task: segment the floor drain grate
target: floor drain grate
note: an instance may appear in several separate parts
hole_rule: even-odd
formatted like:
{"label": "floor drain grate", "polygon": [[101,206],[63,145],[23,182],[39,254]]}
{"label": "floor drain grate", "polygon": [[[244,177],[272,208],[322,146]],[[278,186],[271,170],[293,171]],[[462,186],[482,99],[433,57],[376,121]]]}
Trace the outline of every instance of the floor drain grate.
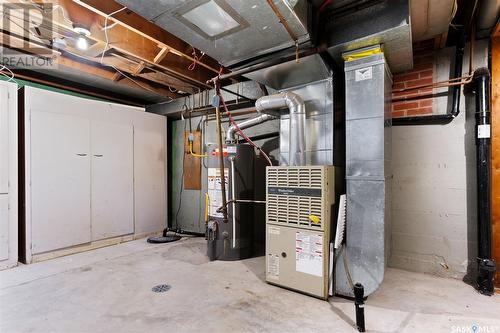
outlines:
{"label": "floor drain grate", "polygon": [[167,284],[159,284],[161,285],[154,286],[152,289],[153,292],[157,293],[161,293],[166,292],[171,289],[171,286]]}

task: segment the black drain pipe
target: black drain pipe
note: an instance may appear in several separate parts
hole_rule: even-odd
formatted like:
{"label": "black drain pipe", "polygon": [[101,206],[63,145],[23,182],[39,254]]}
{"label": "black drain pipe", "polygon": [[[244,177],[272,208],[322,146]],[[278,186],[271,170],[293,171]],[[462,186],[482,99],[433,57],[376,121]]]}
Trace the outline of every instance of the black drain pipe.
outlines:
{"label": "black drain pipe", "polygon": [[476,146],[477,168],[477,191],[478,245],[478,265],[477,288],[480,293],[489,296],[493,295],[494,291],[494,286],[493,281],[496,270],[496,265],[492,258],[491,201],[491,172],[490,168],[491,162],[491,150],[490,109],[490,74],[488,68],[480,68],[475,71],[474,78],[474,84],[476,96]]}
{"label": "black drain pipe", "polygon": [[[429,125],[444,125],[449,123],[459,115],[460,111],[460,107],[461,85],[456,85],[452,87],[452,107],[450,113],[443,114],[424,116],[415,116],[396,118],[392,120],[392,126]],[[458,78],[462,76],[463,60],[466,37],[464,28],[459,36],[457,42],[455,56],[455,62],[453,78]]]}

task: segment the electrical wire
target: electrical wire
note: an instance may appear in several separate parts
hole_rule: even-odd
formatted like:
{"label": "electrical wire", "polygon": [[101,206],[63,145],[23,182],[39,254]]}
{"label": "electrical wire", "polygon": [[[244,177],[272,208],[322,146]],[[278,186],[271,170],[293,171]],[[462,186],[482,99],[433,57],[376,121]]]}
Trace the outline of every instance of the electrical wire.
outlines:
{"label": "electrical wire", "polygon": [[[104,63],[104,58],[105,54],[108,49],[109,45],[109,37],[107,32],[109,28],[108,23],[109,18],[118,13],[128,8],[124,7],[111,13],[106,15],[103,29],[105,37],[105,46],[102,52],[100,63],[101,65],[106,66],[112,68],[120,74],[141,88],[149,91],[154,93],[158,93],[150,88],[145,86],[138,82],[122,71],[117,68],[116,66]],[[167,96],[170,100],[162,103],[165,104],[171,102],[174,98]]]}
{"label": "electrical wire", "polygon": [[108,23],[109,18],[118,13],[128,8],[126,7],[124,7],[111,13],[107,15],[106,15],[105,19],[104,28],[103,28],[105,36],[105,46],[103,51],[102,52],[101,60],[101,64],[103,64],[105,53],[108,49],[109,45],[109,39],[107,31]]}
{"label": "electrical wire", "polygon": [[189,144],[189,152],[191,156],[192,154],[192,156],[201,158],[208,157],[208,154],[197,154],[193,152],[193,144],[191,141]]}
{"label": "electrical wire", "polygon": [[196,67],[196,66],[201,60],[204,57],[205,53],[203,52],[201,52],[201,56],[198,58],[196,51],[196,50],[192,45],[191,47],[193,50],[192,54],[193,56],[193,62],[189,65],[187,69],[190,71],[193,71]]}
{"label": "electrical wire", "polygon": [[[157,92],[143,85],[135,80],[127,74],[126,74],[113,65],[104,63],[100,65],[114,69],[118,73],[132,82],[142,89],[147,90],[153,93],[157,94]],[[88,60],[85,56],[66,50],[61,50],[61,51],[75,56],[83,59]],[[169,96],[164,96],[170,99],[169,100],[164,102],[158,103],[159,104],[166,104],[170,103],[174,100],[173,98]]]}
{"label": "electrical wire", "polygon": [[[177,210],[175,216],[175,228],[177,231],[178,227],[178,218],[182,205],[182,198],[184,183],[185,168],[184,168],[186,153],[183,148],[182,166],[182,170],[180,187],[178,205]],[[184,130],[183,134],[186,130],[186,128],[187,122],[183,118],[184,124]]]}
{"label": "electrical wire", "polygon": [[219,89],[216,89],[218,95],[220,99],[220,101],[231,123],[235,128],[241,137],[252,146],[258,150],[261,155],[265,158],[270,166],[273,166],[272,162],[268,155],[263,151],[261,147],[257,146],[250,138],[246,136],[236,123],[233,118],[226,105],[224,99],[221,94]]}
{"label": "electrical wire", "polygon": [[353,281],[348,265],[347,252],[347,248],[345,244],[344,243],[343,250],[343,262],[344,268],[347,278],[349,284],[351,289],[354,290],[354,285]]}

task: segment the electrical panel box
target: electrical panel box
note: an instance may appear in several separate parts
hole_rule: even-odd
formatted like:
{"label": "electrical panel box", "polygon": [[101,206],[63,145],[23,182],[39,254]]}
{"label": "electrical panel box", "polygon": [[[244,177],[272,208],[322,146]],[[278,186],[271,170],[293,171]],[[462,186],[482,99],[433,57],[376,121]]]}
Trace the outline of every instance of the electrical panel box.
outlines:
{"label": "electrical panel box", "polygon": [[334,187],[334,166],[282,166],[267,168],[266,177],[266,190],[267,194],[266,205],[266,282],[301,292],[324,299],[328,299],[330,279],[330,247],[332,224],[332,210],[335,202]]}

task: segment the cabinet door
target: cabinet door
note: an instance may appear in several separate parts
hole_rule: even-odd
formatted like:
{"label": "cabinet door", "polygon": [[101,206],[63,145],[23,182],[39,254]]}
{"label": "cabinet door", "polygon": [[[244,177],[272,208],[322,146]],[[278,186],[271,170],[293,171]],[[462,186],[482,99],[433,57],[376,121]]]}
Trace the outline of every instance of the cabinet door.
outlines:
{"label": "cabinet door", "polygon": [[134,233],[134,221],[133,216],[134,208],[133,185],[133,126],[100,122],[92,122],[91,138],[92,142],[92,241]]}
{"label": "cabinet door", "polygon": [[75,116],[40,111],[31,113],[31,219],[32,241],[32,250],[34,254],[90,242],[90,120]]}
{"label": "cabinet door", "polygon": [[8,95],[8,88],[5,86],[0,86],[0,194],[4,193],[8,193],[9,167],[9,118]]}
{"label": "cabinet door", "polygon": [[166,193],[165,189],[166,165],[165,123],[159,120],[157,125],[135,130],[134,137],[134,155],[135,205],[135,233],[140,235],[160,231],[165,227],[166,223],[165,219],[166,215]]}

